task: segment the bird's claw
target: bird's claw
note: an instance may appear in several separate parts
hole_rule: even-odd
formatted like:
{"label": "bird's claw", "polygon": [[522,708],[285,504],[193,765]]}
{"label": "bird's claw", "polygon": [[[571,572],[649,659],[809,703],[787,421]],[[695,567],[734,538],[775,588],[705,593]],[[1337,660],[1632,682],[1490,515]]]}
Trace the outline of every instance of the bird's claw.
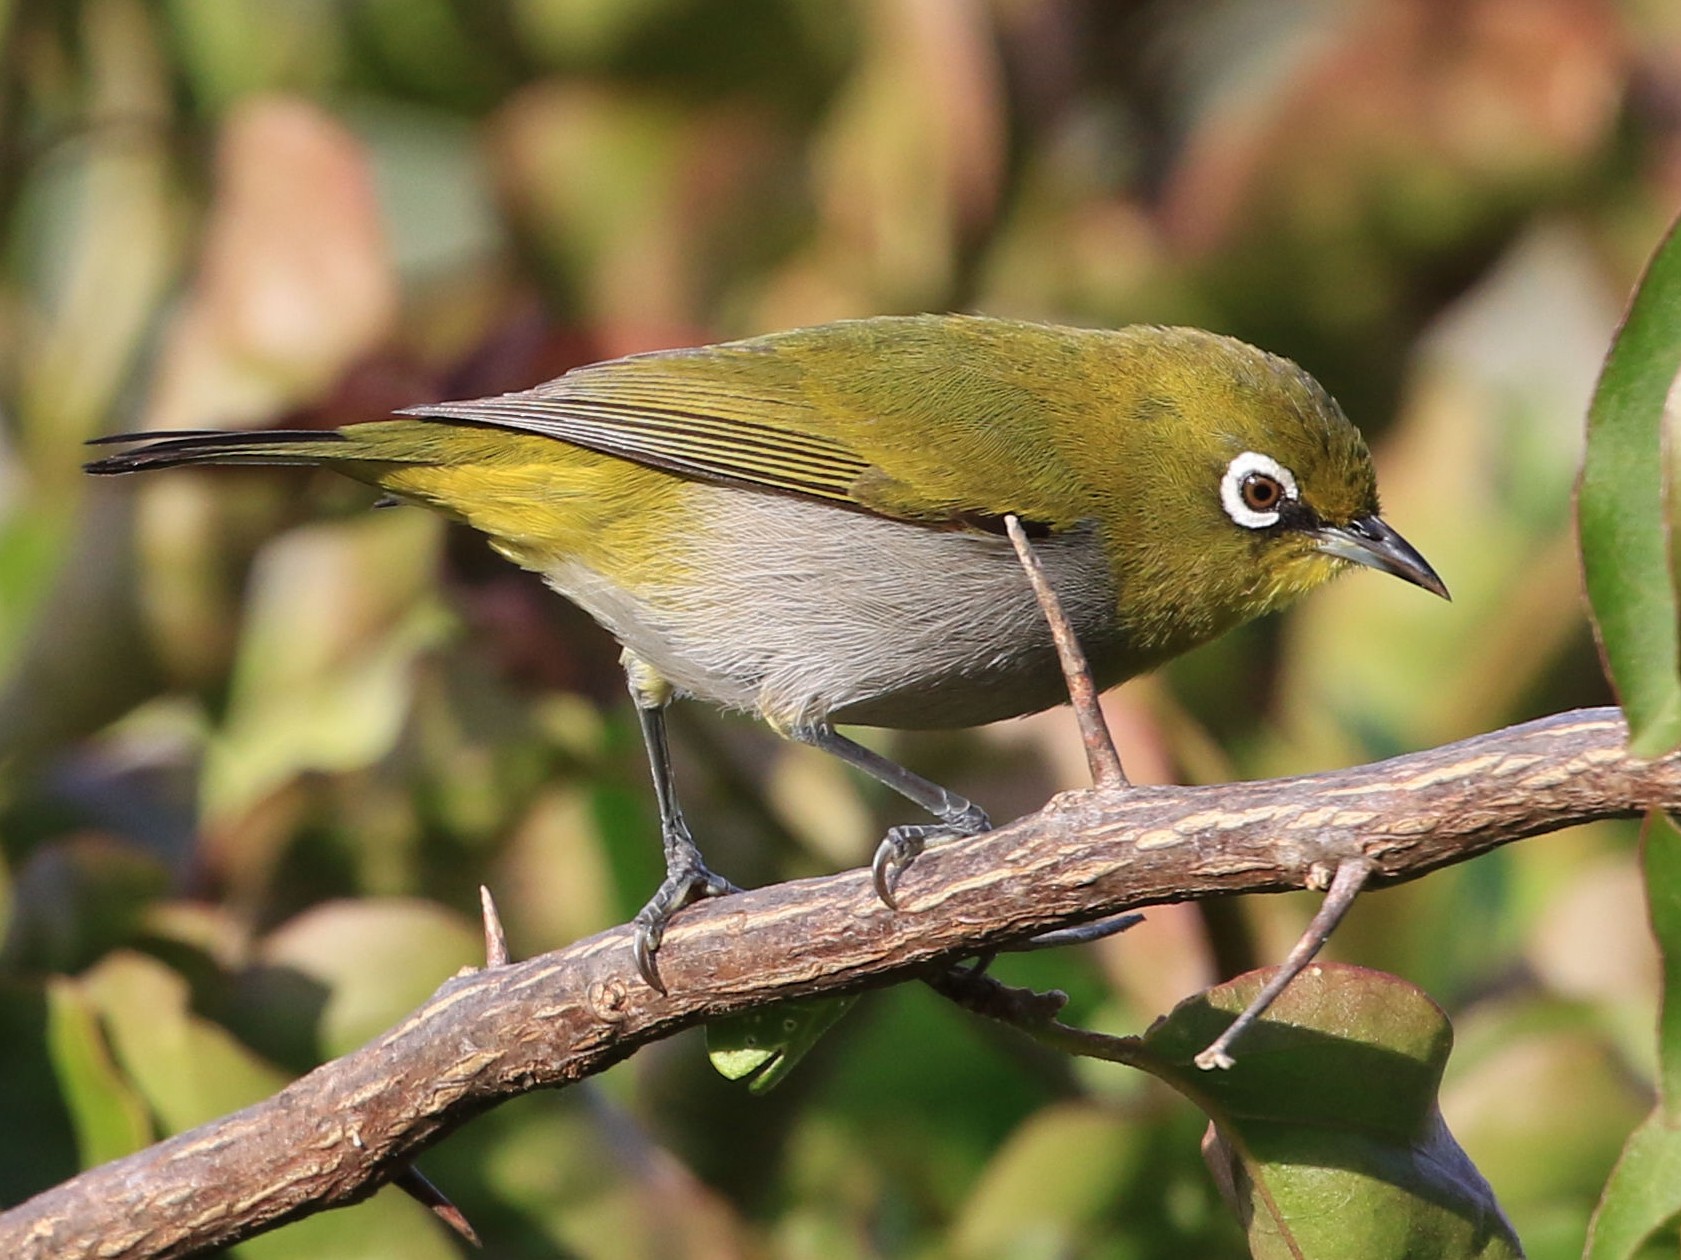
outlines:
{"label": "bird's claw", "polygon": [[640,976],[649,986],[662,995],[666,993],[666,988],[657,971],[655,956],[663,935],[664,923],[644,920],[645,910],[633,921],[634,931],[633,951],[636,968]]}
{"label": "bird's claw", "polygon": [[633,951],[636,968],[643,981],[663,995],[667,990],[657,971],[656,956],[667,926],[676,912],[695,901],[740,892],[738,887],[699,862],[671,868],[658,890],[631,922],[634,930]]}
{"label": "bird's claw", "polygon": [[876,850],[871,864],[872,882],[878,898],[889,908],[899,908],[893,891],[900,876],[933,840],[972,836],[989,830],[991,825],[986,815],[976,807],[965,802],[964,809],[935,824],[902,825],[891,828]]}
{"label": "bird's claw", "polygon": [[895,828],[879,844],[871,864],[872,882],[879,900],[890,909],[897,909],[897,902],[893,892],[893,887],[899,874],[924,846],[919,839],[914,848],[903,842],[901,832],[905,829]]}

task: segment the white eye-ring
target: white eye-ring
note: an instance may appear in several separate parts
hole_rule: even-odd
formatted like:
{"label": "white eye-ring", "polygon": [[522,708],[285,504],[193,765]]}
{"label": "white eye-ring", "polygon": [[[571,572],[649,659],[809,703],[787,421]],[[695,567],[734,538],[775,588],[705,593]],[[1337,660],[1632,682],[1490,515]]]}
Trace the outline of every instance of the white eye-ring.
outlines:
{"label": "white eye-ring", "polygon": [[1246,528],[1261,529],[1275,525],[1280,519],[1280,507],[1287,501],[1296,501],[1300,495],[1293,473],[1268,455],[1247,450],[1231,460],[1222,478],[1220,490],[1223,508],[1233,521]]}

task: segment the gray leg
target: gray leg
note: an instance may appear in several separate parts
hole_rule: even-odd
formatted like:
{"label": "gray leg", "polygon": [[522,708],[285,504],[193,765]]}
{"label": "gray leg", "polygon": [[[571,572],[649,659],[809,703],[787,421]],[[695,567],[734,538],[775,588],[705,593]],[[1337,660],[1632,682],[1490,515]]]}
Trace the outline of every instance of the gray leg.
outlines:
{"label": "gray leg", "polygon": [[696,900],[740,891],[731,883],[708,869],[677,804],[672,778],[664,713],[670,690],[640,660],[626,652],[624,661],[648,756],[658,808],[666,868],[665,880],[634,919],[636,969],[652,988],[664,992],[654,959],[668,922],[678,910]]}
{"label": "gray leg", "polygon": [[877,849],[871,866],[876,892],[885,905],[894,906],[893,887],[902,872],[924,848],[929,839],[974,835],[991,829],[988,817],[978,806],[840,734],[824,722],[790,727],[787,733],[796,740],[827,751],[877,779],[940,819],[940,824],[905,825],[892,828]]}

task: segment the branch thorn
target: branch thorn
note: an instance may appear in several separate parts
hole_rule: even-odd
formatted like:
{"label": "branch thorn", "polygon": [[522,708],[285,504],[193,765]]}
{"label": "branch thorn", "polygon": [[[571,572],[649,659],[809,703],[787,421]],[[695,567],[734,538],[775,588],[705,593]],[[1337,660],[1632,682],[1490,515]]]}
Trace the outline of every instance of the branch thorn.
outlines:
{"label": "branch thorn", "polygon": [[1012,952],[1022,952],[1090,943],[1126,931],[1144,921],[1145,915],[1138,913],[1126,912],[1067,928],[1044,932],[1013,948]]}
{"label": "branch thorn", "polygon": [[486,970],[494,969],[508,965],[510,957],[506,936],[492,895],[487,885],[480,885],[480,896],[485,944]]}
{"label": "branch thorn", "polygon": [[428,1179],[413,1165],[407,1165],[392,1178],[392,1183],[426,1207],[454,1232],[475,1247],[482,1247],[482,1242],[464,1215],[435,1184]]}

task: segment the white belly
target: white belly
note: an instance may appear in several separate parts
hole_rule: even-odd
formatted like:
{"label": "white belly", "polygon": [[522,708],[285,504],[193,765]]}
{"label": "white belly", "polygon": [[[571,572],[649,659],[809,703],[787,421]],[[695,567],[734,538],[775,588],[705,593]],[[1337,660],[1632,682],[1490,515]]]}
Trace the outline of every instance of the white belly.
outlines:
{"label": "white belly", "polygon": [[[666,587],[627,593],[576,562],[562,563],[546,575],[552,586],[578,603],[677,689],[726,707],[755,711],[779,726],[821,719],[905,728],[968,726],[1049,707],[1066,698],[1047,627],[1008,539],[988,534],[923,528],[798,498],[723,486],[696,486],[693,519],[710,523],[703,531],[672,542],[674,570],[686,576]],[[1124,676],[1113,586],[1093,526],[1034,544],[1104,684]]]}

